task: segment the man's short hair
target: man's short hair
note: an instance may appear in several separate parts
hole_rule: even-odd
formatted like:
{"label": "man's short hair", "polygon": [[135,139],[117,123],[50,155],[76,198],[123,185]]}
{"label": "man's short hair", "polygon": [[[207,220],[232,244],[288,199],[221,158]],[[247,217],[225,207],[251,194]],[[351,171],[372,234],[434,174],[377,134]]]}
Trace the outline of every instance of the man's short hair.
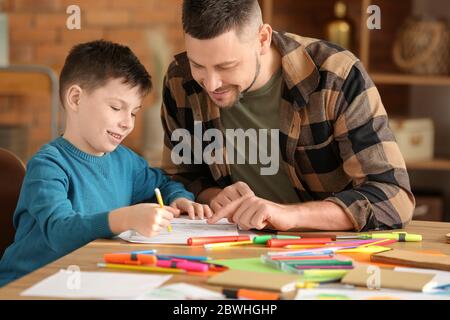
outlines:
{"label": "man's short hair", "polygon": [[236,28],[239,35],[243,28],[258,19],[257,22],[262,22],[261,11],[257,0],[184,0],[183,5],[182,20],[184,32],[197,39],[211,39],[231,30]]}
{"label": "man's short hair", "polygon": [[102,40],[98,40],[76,45],[71,49],[69,54],[66,59],[60,75],[59,84],[59,93],[61,101],[64,107],[64,98],[66,90],[72,85],[77,84],[82,88],[90,92],[106,84],[106,82],[112,79],[123,79],[123,83],[129,84],[132,88],[138,86],[140,93],[144,96],[148,94],[152,87],[151,78],[145,68],[134,54],[129,47],[108,41]]}

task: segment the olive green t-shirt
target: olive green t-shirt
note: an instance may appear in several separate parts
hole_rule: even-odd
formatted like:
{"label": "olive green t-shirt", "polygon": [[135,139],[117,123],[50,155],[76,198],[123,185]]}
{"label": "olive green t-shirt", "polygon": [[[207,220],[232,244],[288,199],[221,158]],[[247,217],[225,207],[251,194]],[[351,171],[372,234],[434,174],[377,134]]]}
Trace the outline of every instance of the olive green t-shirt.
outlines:
{"label": "olive green t-shirt", "polygon": [[[234,149],[234,162],[230,164],[232,182],[242,181],[248,184],[257,196],[278,203],[296,203],[300,201],[287,175],[281,165],[281,157],[278,139],[274,145],[276,146],[275,150],[271,150],[271,129],[279,129],[279,106],[281,98],[282,78],[281,69],[279,69],[265,85],[258,90],[244,94],[237,104],[230,108],[220,110],[222,124],[225,129],[242,129],[246,131],[253,128],[256,133],[257,140],[245,138],[245,150],[237,150],[237,140],[235,140]],[[273,160],[272,152],[278,152],[278,171],[273,175],[261,175],[261,168],[267,168],[271,164],[262,164],[259,157],[260,135],[264,133],[258,129],[267,129],[267,149],[262,151]],[[256,164],[249,163],[255,160],[249,161],[249,148],[257,148],[256,157]],[[237,154],[238,152],[245,156],[245,164],[237,164]]]}

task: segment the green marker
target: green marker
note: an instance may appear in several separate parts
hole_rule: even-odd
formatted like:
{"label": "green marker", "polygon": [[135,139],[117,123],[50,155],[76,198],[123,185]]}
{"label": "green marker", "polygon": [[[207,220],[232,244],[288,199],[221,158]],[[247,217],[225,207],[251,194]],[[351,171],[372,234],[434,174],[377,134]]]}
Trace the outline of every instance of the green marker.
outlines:
{"label": "green marker", "polygon": [[338,241],[339,240],[350,239],[387,239],[396,240],[400,242],[415,242],[422,241],[422,235],[418,234],[410,234],[406,232],[393,232],[391,233],[379,233],[365,234],[361,234],[350,236],[337,236]]}
{"label": "green marker", "polygon": [[395,232],[391,233],[373,233],[369,235],[367,235],[369,239],[391,239],[396,240],[400,242],[413,242],[422,241],[422,235],[416,234],[411,234],[404,232]]}
{"label": "green marker", "polygon": [[298,236],[279,235],[265,235],[261,236],[255,236],[253,239],[253,243],[256,244],[266,244],[267,241],[271,239],[299,239],[302,237]]}
{"label": "green marker", "polygon": [[303,265],[308,266],[349,266],[353,265],[353,262],[349,260],[347,261],[333,259],[327,260],[329,259],[325,260],[287,260],[283,260],[283,263],[285,263],[291,266],[301,266]]}

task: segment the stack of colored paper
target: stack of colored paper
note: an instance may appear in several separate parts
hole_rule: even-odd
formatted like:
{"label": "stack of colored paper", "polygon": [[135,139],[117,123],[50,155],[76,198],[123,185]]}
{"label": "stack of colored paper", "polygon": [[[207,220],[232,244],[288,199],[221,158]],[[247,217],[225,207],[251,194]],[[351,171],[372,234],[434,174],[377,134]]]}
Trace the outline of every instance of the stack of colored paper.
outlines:
{"label": "stack of colored paper", "polygon": [[302,274],[304,270],[347,270],[353,268],[353,262],[350,260],[337,259],[332,253],[327,255],[310,253],[312,254],[298,255],[262,255],[261,260],[263,263],[274,268],[291,273]]}

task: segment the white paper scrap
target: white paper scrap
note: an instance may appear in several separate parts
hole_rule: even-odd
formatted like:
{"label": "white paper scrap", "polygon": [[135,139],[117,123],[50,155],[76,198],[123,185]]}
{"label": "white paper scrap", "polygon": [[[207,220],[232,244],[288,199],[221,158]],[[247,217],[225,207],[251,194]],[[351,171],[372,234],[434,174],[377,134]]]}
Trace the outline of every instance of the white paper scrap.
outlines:
{"label": "white paper scrap", "polygon": [[100,299],[131,299],[144,293],[161,285],[171,278],[171,275],[145,275],[130,273],[100,272],[88,272],[64,270],[60,271],[39,282],[30,288],[21,293],[22,296],[52,297],[65,298],[76,298],[83,299],[87,298]]}

